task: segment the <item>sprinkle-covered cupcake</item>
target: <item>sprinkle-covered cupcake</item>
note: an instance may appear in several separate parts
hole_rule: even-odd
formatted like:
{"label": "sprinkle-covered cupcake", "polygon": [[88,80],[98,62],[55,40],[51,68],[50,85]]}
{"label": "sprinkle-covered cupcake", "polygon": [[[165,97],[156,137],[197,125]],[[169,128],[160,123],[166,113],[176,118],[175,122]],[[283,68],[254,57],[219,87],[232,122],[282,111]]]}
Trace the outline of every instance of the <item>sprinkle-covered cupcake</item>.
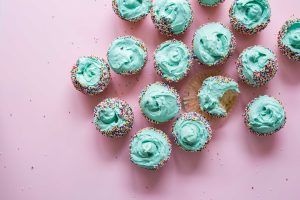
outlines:
{"label": "sprinkle-covered cupcake", "polygon": [[285,22],[278,35],[278,44],[279,48],[283,54],[283,55],[287,56],[290,60],[300,61],[300,19],[292,19],[294,20],[289,20]]}
{"label": "sprinkle-covered cupcake", "polygon": [[200,5],[211,7],[213,7],[219,5],[219,4],[224,2],[226,0],[199,0],[197,1],[201,4]]}
{"label": "sprinkle-covered cupcake", "polygon": [[95,95],[101,93],[108,85],[110,81],[110,72],[108,64],[102,59],[95,57],[91,56],[89,57],[82,57],[77,60],[76,65],[74,65],[71,71],[71,76],[72,82],[75,87],[78,91],[80,91],[85,94],[91,95]]}
{"label": "sprinkle-covered cupcake", "polygon": [[150,11],[150,9],[152,5],[152,1],[150,0],[112,0],[112,6],[114,11],[120,18],[130,22],[136,22],[140,20],[146,16]]}
{"label": "sprinkle-covered cupcake", "polygon": [[201,115],[195,112],[188,112],[190,113],[185,113],[180,116],[176,121],[173,126],[172,136],[173,135],[174,136],[176,144],[180,146],[184,150],[193,152],[200,151],[205,148],[208,143],[210,140],[212,135],[212,131],[210,126],[207,120]]}
{"label": "sprinkle-covered cupcake", "polygon": [[148,85],[141,93],[139,99],[139,105],[141,110],[144,115],[150,122],[155,123],[161,123],[166,122],[170,120],[176,116],[179,112],[181,108],[179,96],[175,89],[162,82],[156,82]]}
{"label": "sprinkle-covered cupcake", "polygon": [[233,105],[238,94],[240,93],[238,85],[233,79],[227,77],[219,76],[213,76],[206,79],[205,79],[198,93],[198,97],[200,105],[201,110],[205,112],[206,112],[213,117],[226,117],[228,112],[231,108]]}
{"label": "sprinkle-covered cupcake", "polygon": [[192,56],[190,51],[186,45],[182,42],[174,39],[165,42],[160,45],[156,50],[154,56],[154,64],[156,71],[160,76],[166,80],[171,82],[172,81],[176,82],[180,80],[186,76],[191,67],[192,61]]}
{"label": "sprinkle-covered cupcake", "polygon": [[98,131],[100,131],[103,135],[114,138],[122,136],[128,133],[132,128],[134,119],[134,115],[132,110],[128,103],[118,98],[107,98],[96,106],[94,110],[94,123]]}
{"label": "sprinkle-covered cupcake", "polygon": [[286,121],[286,114],[284,108],[280,102],[281,101],[279,101],[273,97],[265,95],[266,96],[260,96],[254,99],[247,105],[244,116],[246,126],[248,127],[250,131],[260,136],[265,135],[271,135],[276,132],[280,130],[285,125]]}
{"label": "sprinkle-covered cupcake", "polygon": [[154,0],[152,9],[151,10],[151,17],[156,28],[163,34],[168,36],[172,36],[181,34],[186,31],[186,30],[190,25],[193,19],[191,6],[189,2],[189,0]]}
{"label": "sprinkle-covered cupcake", "polygon": [[239,32],[250,35],[254,34],[262,30],[267,26],[270,21],[271,13],[271,9],[268,0],[235,0],[231,7],[229,12],[230,20],[231,23],[234,29]]}
{"label": "sprinkle-covered cupcake", "polygon": [[202,64],[209,66],[214,66],[219,64],[223,64],[233,52],[235,48],[235,39],[233,35],[230,30],[220,23],[209,23],[202,26],[195,32],[193,40],[193,53],[195,58]]}
{"label": "sprinkle-covered cupcake", "polygon": [[108,62],[113,71],[117,73],[117,74],[126,75],[130,75],[138,73],[144,67],[147,60],[147,50],[144,43],[140,40],[131,36],[124,36],[118,38],[112,42],[111,46],[110,46],[107,54],[108,60]]}
{"label": "sprinkle-covered cupcake", "polygon": [[249,47],[242,52],[239,57],[237,61],[237,70],[240,78],[246,83],[254,87],[258,87],[267,84],[275,75],[277,71],[278,67],[276,56],[270,49],[260,46],[251,46],[253,47]]}
{"label": "sprinkle-covered cupcake", "polygon": [[163,131],[153,128],[148,127],[140,130],[136,135],[132,138],[130,146],[130,158],[132,162],[140,167],[152,170],[155,170],[163,166],[170,157],[171,151],[171,145],[169,140],[167,136]]}

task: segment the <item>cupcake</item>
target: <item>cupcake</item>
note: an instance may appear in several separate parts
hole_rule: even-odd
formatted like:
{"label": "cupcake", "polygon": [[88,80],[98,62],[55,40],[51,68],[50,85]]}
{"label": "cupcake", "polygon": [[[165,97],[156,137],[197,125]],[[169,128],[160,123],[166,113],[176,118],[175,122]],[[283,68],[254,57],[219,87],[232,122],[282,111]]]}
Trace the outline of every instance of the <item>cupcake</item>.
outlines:
{"label": "cupcake", "polygon": [[157,73],[163,78],[168,81],[172,82],[172,81],[176,82],[180,80],[186,76],[191,67],[192,62],[192,58],[190,50],[188,48],[183,42],[174,39],[165,42],[160,45],[156,50],[154,56],[154,65]]}
{"label": "cupcake", "polygon": [[170,120],[176,116],[179,112],[181,108],[179,96],[175,89],[162,82],[156,82],[148,85],[141,93],[139,99],[139,105],[141,110],[144,115],[150,122],[155,123],[161,123],[166,122]]}
{"label": "cupcake", "polygon": [[94,123],[96,127],[96,129],[102,133],[104,135],[113,138],[119,137],[124,135],[128,133],[132,128],[134,119],[134,115],[132,110],[128,103],[118,98],[107,98],[96,106],[94,110]]}
{"label": "cupcake", "polygon": [[268,83],[275,75],[277,71],[278,67],[276,56],[270,49],[260,46],[251,46],[253,47],[249,47],[242,52],[239,57],[237,61],[237,70],[240,78],[246,83],[254,87],[259,87]]}
{"label": "cupcake", "polygon": [[138,73],[144,67],[147,60],[147,50],[144,43],[141,41],[131,36],[124,36],[118,38],[112,42],[111,46],[110,46],[107,54],[108,62],[113,71],[121,75],[130,75]]}
{"label": "cupcake", "polygon": [[151,170],[155,170],[163,166],[170,157],[171,151],[171,145],[169,140],[166,134],[160,130],[153,128],[148,127],[140,130],[132,139],[130,145],[130,158],[132,162],[140,167]]}
{"label": "cupcake", "polygon": [[151,0],[112,0],[112,5],[114,12],[122,19],[131,22],[136,22],[140,20],[146,16],[150,11],[152,4]]}
{"label": "cupcake", "polygon": [[201,115],[195,112],[188,112],[190,113],[185,113],[180,116],[176,121],[173,126],[172,136],[173,135],[174,136],[176,144],[182,148],[184,150],[193,152],[200,151],[205,148],[208,143],[210,140],[212,135],[212,131],[210,126],[207,120]]}
{"label": "cupcake", "polygon": [[250,35],[254,34],[262,30],[267,26],[270,21],[271,13],[271,9],[268,0],[235,0],[230,9],[229,13],[230,19],[230,21],[234,29],[239,32]]}
{"label": "cupcake", "polygon": [[235,48],[235,39],[233,35],[230,30],[220,23],[209,23],[202,26],[195,32],[193,40],[193,53],[195,58],[202,64],[209,66],[214,66],[219,64],[223,64],[233,52]]}
{"label": "cupcake", "polygon": [[197,1],[201,4],[200,5],[211,7],[217,6],[219,4],[224,2],[226,0],[199,0]]}
{"label": "cupcake", "polygon": [[280,130],[285,125],[286,119],[286,114],[284,108],[280,102],[276,99],[273,97],[265,95],[266,96],[260,96],[254,99],[247,105],[244,116],[246,126],[248,127],[251,132],[256,134],[260,136],[265,135],[271,135],[276,132]]}
{"label": "cupcake", "polygon": [[201,110],[205,112],[206,112],[213,117],[226,117],[228,112],[231,108],[233,105],[238,94],[240,93],[238,85],[233,79],[227,77],[219,76],[213,76],[206,79],[205,79],[198,93],[198,98]]}
{"label": "cupcake", "polygon": [[110,81],[110,72],[108,64],[102,59],[96,57],[90,56],[88,57],[82,57],[78,59],[76,65],[72,68],[71,72],[71,76],[72,82],[75,88],[85,94],[91,95],[95,95],[101,93],[108,85]]}
{"label": "cupcake", "polygon": [[279,48],[283,54],[283,55],[287,56],[290,60],[300,61],[300,19],[294,19],[292,20],[288,20],[283,26],[280,31],[278,35],[278,44]]}
{"label": "cupcake", "polygon": [[181,34],[186,31],[186,30],[191,24],[193,18],[192,15],[192,11],[191,6],[188,0],[154,0],[153,5],[151,9],[151,17],[156,28],[163,34],[169,36],[173,36]]}

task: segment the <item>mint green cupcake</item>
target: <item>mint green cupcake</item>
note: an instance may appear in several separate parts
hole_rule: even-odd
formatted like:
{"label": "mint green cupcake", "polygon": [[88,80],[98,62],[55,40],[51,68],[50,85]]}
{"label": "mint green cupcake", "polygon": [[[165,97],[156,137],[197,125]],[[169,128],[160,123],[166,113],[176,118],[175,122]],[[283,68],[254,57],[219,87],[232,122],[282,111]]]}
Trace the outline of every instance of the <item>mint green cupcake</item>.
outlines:
{"label": "mint green cupcake", "polygon": [[139,105],[141,110],[144,115],[150,122],[155,123],[161,123],[166,122],[174,118],[179,112],[181,108],[180,99],[178,94],[176,90],[168,85],[164,83],[160,82],[156,82],[148,85],[141,93],[139,99]]}
{"label": "mint green cupcake", "polygon": [[208,143],[210,140],[212,135],[212,131],[210,126],[207,120],[201,115],[195,112],[188,112],[190,113],[185,113],[180,116],[176,121],[173,126],[172,136],[173,135],[174,136],[176,144],[186,151],[197,152],[195,151],[200,151],[205,148]]}
{"label": "mint green cupcake", "polygon": [[170,157],[171,151],[171,145],[169,140],[167,136],[163,131],[153,128],[148,127],[140,130],[137,134],[133,136],[130,145],[130,158],[132,162],[138,166],[146,169],[155,170],[163,166]]}
{"label": "mint green cupcake", "polygon": [[142,19],[149,14],[151,6],[152,6],[152,0],[112,0],[112,5],[114,12],[122,19],[131,22],[136,22]]}
{"label": "mint green cupcake", "polygon": [[251,132],[256,134],[257,135],[261,136],[266,135],[271,135],[276,132],[283,128],[286,122],[286,113],[280,101],[279,101],[273,97],[265,95],[266,96],[260,96],[254,99],[247,105],[244,116],[246,126],[248,127]]}
{"label": "mint green cupcake", "polygon": [[176,82],[184,78],[187,74],[191,67],[192,61],[192,56],[190,51],[186,45],[182,42],[174,39],[173,40],[169,40],[161,44],[156,50],[154,54],[154,65],[157,73],[163,78],[168,81],[172,82],[172,81]]}
{"label": "mint green cupcake", "polygon": [[219,4],[224,2],[226,0],[198,0],[199,4],[204,6],[213,7],[219,5]]}
{"label": "mint green cupcake", "polygon": [[119,37],[113,41],[108,50],[107,56],[108,60],[108,62],[113,71],[121,75],[130,75],[135,74],[142,70],[145,65],[147,61],[147,50],[144,43],[140,40],[132,36],[122,36],[124,37]]}

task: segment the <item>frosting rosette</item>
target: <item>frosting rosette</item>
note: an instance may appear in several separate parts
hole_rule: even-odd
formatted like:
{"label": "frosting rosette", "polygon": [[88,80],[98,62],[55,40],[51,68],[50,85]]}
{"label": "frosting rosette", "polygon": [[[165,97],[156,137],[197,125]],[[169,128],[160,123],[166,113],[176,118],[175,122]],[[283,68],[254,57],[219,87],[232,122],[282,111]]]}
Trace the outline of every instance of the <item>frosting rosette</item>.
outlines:
{"label": "frosting rosette", "polygon": [[286,116],[285,111],[282,105],[278,100],[273,97],[271,97],[266,95],[264,96],[260,96],[251,101],[248,105],[246,109],[245,116],[245,120],[246,124],[251,131],[259,135],[270,135],[276,132],[281,129],[284,125],[286,121]]}
{"label": "frosting rosette", "polygon": [[123,75],[127,75],[134,74],[140,71],[144,66],[146,62],[147,58],[147,50],[143,42],[131,36],[122,36],[124,37],[120,37],[113,41],[108,51],[107,55],[109,64],[112,69],[117,73]]}
{"label": "frosting rosette", "polygon": [[158,74],[168,81],[176,81],[174,82],[181,80],[188,72],[191,66],[192,61],[192,57],[190,52],[188,48],[183,42],[176,40],[170,40],[161,44],[156,50],[154,56],[155,68]]}
{"label": "frosting rosette", "polygon": [[150,169],[157,169],[162,166],[163,166],[165,162],[169,159],[171,152],[171,147],[170,142],[166,134],[160,130],[153,128],[147,128],[140,130],[132,139],[130,145],[130,158],[133,163],[143,168]]}
{"label": "frosting rosette", "polygon": [[193,40],[193,50],[194,56],[198,59],[200,63],[210,66],[213,66],[218,64],[222,64],[232,53],[235,48],[235,40],[233,34],[223,25],[219,23],[208,23],[199,28],[195,33]]}
{"label": "frosting rosette", "polygon": [[142,112],[146,118],[150,121],[154,123],[162,123],[170,120],[176,116],[179,112],[181,107],[180,102],[179,96],[175,89],[172,88],[166,84],[165,84],[161,82],[157,82],[147,86],[141,93],[139,100],[139,105]]}
{"label": "frosting rosette", "polygon": [[172,133],[175,139],[175,142],[183,149],[187,151],[191,151],[194,152],[199,151],[206,147],[207,144],[211,138],[211,135],[212,131],[208,122],[204,117],[199,114],[195,112],[191,112],[189,113],[185,113],[180,116],[176,121],[174,124]]}
{"label": "frosting rosette", "polygon": [[226,0],[198,0],[199,3],[204,6],[208,6],[211,7],[216,6],[221,3],[225,1]]}

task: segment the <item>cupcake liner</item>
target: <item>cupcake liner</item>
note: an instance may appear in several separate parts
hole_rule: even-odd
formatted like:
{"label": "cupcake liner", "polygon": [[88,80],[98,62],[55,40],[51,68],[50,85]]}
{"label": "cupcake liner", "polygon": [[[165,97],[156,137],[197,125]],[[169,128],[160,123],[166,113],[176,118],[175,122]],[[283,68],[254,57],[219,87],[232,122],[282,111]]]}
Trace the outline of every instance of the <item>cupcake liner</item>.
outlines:
{"label": "cupcake liner", "polygon": [[224,2],[226,0],[222,0],[214,4],[210,5],[202,3],[201,0],[198,0],[198,2],[201,6],[210,7],[215,7]]}

